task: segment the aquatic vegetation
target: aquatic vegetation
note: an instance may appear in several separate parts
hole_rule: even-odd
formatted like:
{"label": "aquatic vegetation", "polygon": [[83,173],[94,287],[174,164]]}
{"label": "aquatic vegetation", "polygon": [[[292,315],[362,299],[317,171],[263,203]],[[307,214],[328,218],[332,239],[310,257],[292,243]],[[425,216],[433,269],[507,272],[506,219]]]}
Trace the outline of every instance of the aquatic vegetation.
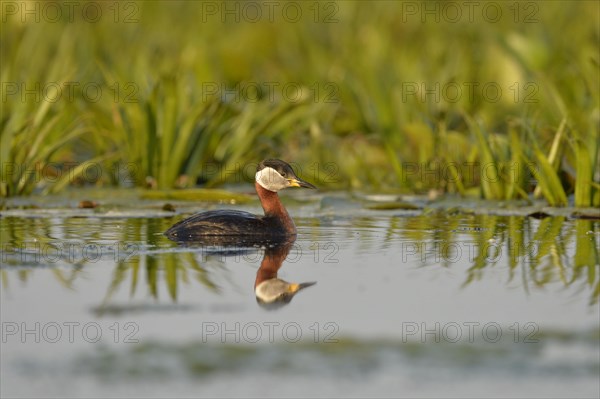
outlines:
{"label": "aquatic vegetation", "polygon": [[218,189],[205,189],[195,188],[197,189],[175,190],[148,190],[141,193],[141,198],[146,198],[156,200],[165,200],[169,199],[174,200],[199,201],[210,202],[243,203],[248,202],[252,197],[246,194],[237,193]]}
{"label": "aquatic vegetation", "polygon": [[[531,21],[508,11],[496,24],[477,16],[473,21],[423,23],[419,17],[409,17],[391,3],[339,2],[326,14],[307,9],[292,23],[283,19],[233,23],[219,16],[200,15],[193,3],[179,2],[166,7],[154,2],[131,2],[122,21],[106,17],[93,24],[79,19],[66,23],[24,23],[19,15],[5,15],[1,40],[3,96],[0,160],[2,164],[0,193],[3,197],[61,190],[71,185],[121,185],[167,189],[252,180],[252,175],[229,172],[272,156],[314,166],[317,185],[334,188],[359,188],[424,193],[431,191],[500,200],[543,197],[552,205],[600,206],[600,150],[597,36],[598,3],[578,2],[565,11],[560,3],[538,3]],[[115,16],[109,4],[100,4],[105,15]],[[103,173],[88,174],[91,164]],[[334,173],[327,173],[327,165],[336,165]],[[52,177],[38,172],[50,168]]]}

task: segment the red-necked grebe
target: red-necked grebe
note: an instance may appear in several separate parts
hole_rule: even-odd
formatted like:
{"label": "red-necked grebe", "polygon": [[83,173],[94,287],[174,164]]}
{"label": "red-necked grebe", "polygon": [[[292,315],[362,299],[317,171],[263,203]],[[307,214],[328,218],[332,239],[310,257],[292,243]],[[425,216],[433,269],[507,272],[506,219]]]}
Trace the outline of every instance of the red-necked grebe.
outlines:
{"label": "red-necked grebe", "polygon": [[177,223],[166,231],[165,235],[174,241],[183,241],[199,239],[209,236],[257,236],[273,238],[295,236],[296,232],[295,224],[282,204],[277,193],[281,189],[292,187],[317,188],[311,184],[299,178],[294,172],[290,165],[278,159],[267,159],[259,163],[255,177],[255,188],[264,211],[264,216],[258,216],[244,211],[226,210],[216,210],[199,213]]}

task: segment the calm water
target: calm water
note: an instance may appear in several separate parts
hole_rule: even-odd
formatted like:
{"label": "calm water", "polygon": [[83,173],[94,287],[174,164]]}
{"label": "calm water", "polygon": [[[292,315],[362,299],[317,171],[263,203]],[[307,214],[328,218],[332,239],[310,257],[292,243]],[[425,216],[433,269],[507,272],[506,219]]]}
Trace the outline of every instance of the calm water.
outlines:
{"label": "calm water", "polygon": [[[342,194],[318,194],[285,198],[300,230],[296,241],[285,248],[224,248],[217,245],[181,246],[166,239],[161,233],[183,215],[204,208],[196,203],[175,203],[178,215],[161,210],[163,202],[140,201],[130,193],[113,197],[94,210],[77,209],[78,196],[10,202],[10,207],[37,202],[41,209],[11,209],[1,212],[2,269],[1,317],[2,321],[1,391],[2,397],[174,397],[227,396],[296,397],[300,396],[381,397],[596,397],[600,394],[599,221],[571,219],[569,209],[542,219],[522,216],[529,211],[462,203],[445,208],[401,209],[407,206],[379,206],[392,198],[358,197]],[[290,302],[268,307],[257,302],[254,287],[257,279],[274,275],[287,282],[317,282],[297,293]],[[246,205],[206,205],[260,212],[258,203]],[[412,203],[421,208],[424,203],[416,198]]]}

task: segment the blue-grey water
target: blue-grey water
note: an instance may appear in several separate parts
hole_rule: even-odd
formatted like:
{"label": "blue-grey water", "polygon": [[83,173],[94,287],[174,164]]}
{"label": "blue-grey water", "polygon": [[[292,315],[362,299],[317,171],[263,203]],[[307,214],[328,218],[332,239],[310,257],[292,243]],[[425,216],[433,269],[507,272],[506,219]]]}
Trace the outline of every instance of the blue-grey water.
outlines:
{"label": "blue-grey water", "polygon": [[161,209],[164,202],[139,200],[132,192],[103,199],[97,209],[77,209],[80,193],[69,196],[11,200],[0,213],[1,252],[1,397],[538,397],[598,397],[600,393],[600,355],[599,274],[600,221],[573,218],[567,209],[545,218],[525,217],[529,210],[500,204],[463,203],[437,208],[418,198],[411,201],[416,207],[378,205],[393,198],[332,193],[288,194],[284,199],[300,231],[276,276],[288,282],[317,282],[297,293],[289,303],[272,310],[258,305],[253,287],[266,249],[176,245],[161,233],[186,214],[204,209],[229,208],[260,212],[260,204],[230,205],[175,202],[176,214]]}

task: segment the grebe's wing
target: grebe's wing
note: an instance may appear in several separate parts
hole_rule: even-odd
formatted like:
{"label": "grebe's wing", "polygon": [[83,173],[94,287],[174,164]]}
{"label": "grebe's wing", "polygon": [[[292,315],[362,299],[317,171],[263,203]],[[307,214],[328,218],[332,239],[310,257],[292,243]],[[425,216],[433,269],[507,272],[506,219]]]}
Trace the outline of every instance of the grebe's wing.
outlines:
{"label": "grebe's wing", "polygon": [[253,214],[248,212],[232,210],[214,210],[196,214],[175,224],[165,232],[166,236],[173,240],[181,240],[192,239],[195,237],[214,236],[231,235],[269,235],[277,232],[279,226],[272,226],[268,219]]}

